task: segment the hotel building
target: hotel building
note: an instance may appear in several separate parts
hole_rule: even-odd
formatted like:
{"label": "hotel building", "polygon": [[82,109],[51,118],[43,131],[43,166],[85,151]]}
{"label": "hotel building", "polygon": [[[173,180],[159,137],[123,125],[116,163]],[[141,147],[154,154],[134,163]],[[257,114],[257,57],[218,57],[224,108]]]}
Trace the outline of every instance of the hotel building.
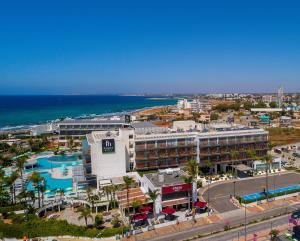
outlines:
{"label": "hotel building", "polygon": [[[110,178],[114,176],[123,176],[127,172],[135,170],[139,171],[172,168],[185,166],[189,160],[196,160],[202,167],[205,160],[209,160],[213,165],[214,172],[225,172],[231,169],[231,165],[244,164],[252,168],[254,167],[254,161],[248,154],[249,150],[255,152],[258,157],[266,155],[268,148],[268,132],[262,129],[233,125],[220,124],[212,125],[201,125],[199,124],[185,125],[185,122],[180,123],[184,128],[178,128],[178,123],[173,123],[178,129],[171,129],[158,127],[150,123],[145,122],[132,124],[130,128],[121,128],[116,131],[97,131],[87,135],[91,156],[91,160],[92,174],[96,175],[98,179],[106,178]],[[232,151],[236,151],[238,155],[233,160],[231,156]]]}

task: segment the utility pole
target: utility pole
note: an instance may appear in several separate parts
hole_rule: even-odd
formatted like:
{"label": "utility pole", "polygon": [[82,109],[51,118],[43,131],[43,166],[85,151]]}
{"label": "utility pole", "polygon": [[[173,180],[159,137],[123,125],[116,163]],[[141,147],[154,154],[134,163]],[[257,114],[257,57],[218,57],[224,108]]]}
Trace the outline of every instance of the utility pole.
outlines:
{"label": "utility pole", "polygon": [[244,227],[245,237],[245,241],[247,241],[247,226],[246,228],[247,222],[246,224],[247,220],[247,216],[246,218],[247,214],[246,209],[246,205],[244,202],[245,214],[245,220]]}
{"label": "utility pole", "polygon": [[234,195],[233,195],[235,199],[236,194],[235,196],[236,192],[236,188],[235,187],[236,181],[233,181],[234,187]]}

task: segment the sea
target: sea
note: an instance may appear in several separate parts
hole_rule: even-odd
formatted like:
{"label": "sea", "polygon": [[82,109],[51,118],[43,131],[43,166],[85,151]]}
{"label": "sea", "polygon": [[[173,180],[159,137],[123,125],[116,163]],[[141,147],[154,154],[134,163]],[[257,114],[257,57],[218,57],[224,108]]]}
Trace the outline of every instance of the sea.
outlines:
{"label": "sea", "polygon": [[32,125],[40,124],[64,118],[80,118],[101,116],[125,113],[149,107],[168,105],[175,105],[176,99],[158,98],[154,96],[131,96],[109,95],[55,95],[31,96],[27,95],[25,96],[0,96],[0,129],[20,128]]}

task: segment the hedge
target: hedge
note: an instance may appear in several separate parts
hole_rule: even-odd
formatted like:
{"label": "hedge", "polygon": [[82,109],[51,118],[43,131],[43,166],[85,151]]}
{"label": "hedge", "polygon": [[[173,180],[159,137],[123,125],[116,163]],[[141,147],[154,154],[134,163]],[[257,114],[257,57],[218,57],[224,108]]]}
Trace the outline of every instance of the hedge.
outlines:
{"label": "hedge", "polygon": [[[297,193],[295,192],[300,192],[300,188],[292,190],[290,190],[278,193],[270,194],[269,193],[268,198],[272,198],[288,194]],[[259,198],[250,200],[245,200],[244,198],[240,197],[238,198],[240,203],[247,204],[254,202],[263,200],[267,199],[267,195],[263,196]]]}
{"label": "hedge", "polygon": [[[117,234],[122,234],[122,227],[114,228],[110,228],[101,230],[94,228],[87,228],[83,226],[79,226],[70,224],[63,220],[57,220],[53,219],[47,220],[34,217],[30,215],[28,223],[23,220],[20,222],[13,222],[13,224],[6,224],[0,221],[0,232],[3,237],[12,238],[21,238],[25,235],[29,236],[30,238],[35,237],[58,236],[69,235],[79,237],[109,237],[113,236]],[[123,232],[127,231],[126,226],[123,231]],[[98,234],[101,233],[101,235]]]}
{"label": "hedge", "polygon": [[25,206],[22,204],[17,204],[15,205],[0,207],[0,213],[6,213],[10,212],[17,211],[25,209]]}

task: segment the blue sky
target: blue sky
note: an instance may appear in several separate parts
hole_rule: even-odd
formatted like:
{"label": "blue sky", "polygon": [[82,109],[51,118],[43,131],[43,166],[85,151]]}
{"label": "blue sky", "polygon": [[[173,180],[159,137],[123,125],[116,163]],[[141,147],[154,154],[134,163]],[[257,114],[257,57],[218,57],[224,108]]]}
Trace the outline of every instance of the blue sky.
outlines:
{"label": "blue sky", "polygon": [[68,0],[18,1],[10,0],[1,3],[0,12],[0,94],[90,94],[148,92],[152,93],[193,92],[273,92],[280,84],[284,84],[286,91],[300,91],[300,1],[253,0],[233,1],[228,0],[196,1],[156,0],[120,1],[84,1]]}

